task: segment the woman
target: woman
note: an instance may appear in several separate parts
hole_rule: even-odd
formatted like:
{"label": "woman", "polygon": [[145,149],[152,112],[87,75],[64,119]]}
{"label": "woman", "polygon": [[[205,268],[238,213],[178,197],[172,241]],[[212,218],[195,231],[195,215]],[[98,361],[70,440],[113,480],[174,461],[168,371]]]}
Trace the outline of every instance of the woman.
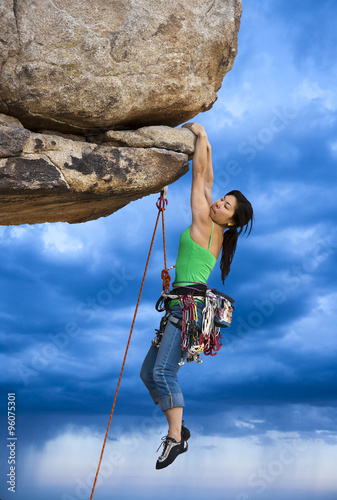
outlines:
{"label": "woman", "polygon": [[[222,250],[220,266],[222,281],[227,277],[234,254],[239,234],[252,231],[253,209],[248,200],[238,191],[232,191],[220,199],[213,203],[211,193],[213,182],[213,174],[210,145],[204,127],[197,123],[189,123],[182,126],[189,128],[197,137],[192,167],[192,181],[191,198],[192,224],[181,235],[177,260],[175,282],[176,286],[187,285],[191,283],[206,283],[209,276]],[[181,355],[181,328],[168,320],[159,348],[152,345],[144,361],[141,371],[141,377],[155,403],[160,405],[167,419],[169,427],[168,434],[164,439],[163,451],[156,464],[157,469],[168,467],[178,455],[187,451],[187,443],[190,433],[182,423],[184,401],[177,377]],[[173,300],[170,305],[172,315],[177,318],[182,318],[181,307]],[[202,302],[196,303],[198,312],[198,327],[201,328],[202,314],[204,306]]]}

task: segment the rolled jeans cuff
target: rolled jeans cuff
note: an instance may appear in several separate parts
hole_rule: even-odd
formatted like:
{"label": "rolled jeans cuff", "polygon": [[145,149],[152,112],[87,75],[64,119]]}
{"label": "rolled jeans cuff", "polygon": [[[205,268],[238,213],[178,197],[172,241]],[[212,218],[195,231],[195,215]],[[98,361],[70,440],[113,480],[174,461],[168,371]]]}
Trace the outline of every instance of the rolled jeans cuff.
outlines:
{"label": "rolled jeans cuff", "polygon": [[174,393],[164,396],[162,396],[159,400],[159,404],[163,412],[164,412],[172,408],[179,407],[185,407],[184,398],[182,393]]}

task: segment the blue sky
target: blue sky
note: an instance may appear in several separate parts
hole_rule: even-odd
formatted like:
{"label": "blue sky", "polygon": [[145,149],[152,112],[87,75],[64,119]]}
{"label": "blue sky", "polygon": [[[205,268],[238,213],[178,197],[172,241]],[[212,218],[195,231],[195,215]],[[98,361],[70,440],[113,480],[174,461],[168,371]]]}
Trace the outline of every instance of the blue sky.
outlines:
{"label": "blue sky", "polygon": [[[225,77],[218,100],[210,111],[196,118],[206,127],[212,147],[215,174],[214,199],[233,189],[240,189],[251,201],[255,211],[255,227],[249,239],[241,238],[225,291],[237,300],[232,327],[223,333],[223,347],[216,357],[182,367],[180,378],[186,401],[185,420],[192,433],[189,451],[167,469],[155,472],[156,449],[167,429],[163,416],[153,405],[137,374],[161,317],[153,308],[161,288],[160,274],[163,264],[161,233],[157,235],[99,479],[94,499],[163,499],[182,494],[187,499],[211,495],[216,500],[335,500],[337,495],[336,461],[337,453],[336,301],[337,199],[335,192],[337,149],[336,29],[337,4],[332,1],[265,1],[244,3],[238,53],[232,71]],[[17,500],[87,500],[102,445],[154,225],[157,195],[136,201],[107,218],[73,226],[61,223],[0,228],[1,401],[0,497],[4,500],[12,497],[7,490],[7,393],[15,391],[17,408]],[[189,198],[190,172],[168,188],[168,206],[165,214],[169,266],[175,263],[180,232],[190,223]],[[214,269],[208,284],[223,289],[218,267]]]}

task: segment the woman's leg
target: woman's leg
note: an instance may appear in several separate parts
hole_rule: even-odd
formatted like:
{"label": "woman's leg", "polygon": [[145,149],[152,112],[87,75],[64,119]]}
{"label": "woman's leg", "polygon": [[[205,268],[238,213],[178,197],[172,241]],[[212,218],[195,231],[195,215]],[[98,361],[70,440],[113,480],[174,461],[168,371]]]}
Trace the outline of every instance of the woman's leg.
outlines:
{"label": "woman's leg", "polygon": [[[169,428],[168,434],[165,439],[163,451],[156,464],[156,469],[161,469],[166,467],[172,463],[179,454],[186,452],[188,448],[187,441],[190,437],[190,433],[188,429],[182,426],[182,417],[184,405],[184,398],[179,384],[177,375],[180,368],[181,354],[182,356],[181,345],[182,341],[181,336],[181,329],[169,321],[164,331],[160,346],[155,357],[151,348],[143,364],[141,377],[148,388],[155,402],[159,402],[168,422]],[[173,316],[181,318],[181,310],[179,305],[171,310]],[[202,304],[198,309],[198,314],[202,313]],[[200,314],[198,323],[202,323]],[[184,351],[184,358],[186,358],[186,351]]]}
{"label": "woman's leg", "polygon": [[[159,403],[168,420],[169,426],[169,436],[180,434],[182,413],[185,406],[184,399],[178,379],[178,372],[180,368],[180,363],[182,355],[182,347],[181,328],[174,324],[168,321],[162,338],[153,369],[153,380],[158,390],[159,396]],[[202,320],[203,303],[197,303],[198,319],[198,327],[201,328]],[[181,307],[178,305],[172,308],[171,313],[175,318],[181,318],[182,314]],[[183,350],[183,358],[185,359],[187,354],[186,350]],[[180,424],[178,429],[178,420]]]}
{"label": "woman's leg", "polygon": [[[183,408],[183,399],[177,377],[177,372],[180,367],[178,364],[181,358],[181,335],[180,330],[170,324],[170,328],[166,332],[161,352],[159,355],[159,347],[151,346],[144,360],[141,370],[140,375],[143,382],[149,391],[152,398],[156,405],[160,402],[161,395],[164,400],[160,403],[169,424],[168,436],[174,438],[178,443],[181,439],[181,427]],[[167,364],[169,367],[168,374],[166,368]],[[160,391],[157,385],[159,379]],[[181,406],[172,406],[177,404],[181,404]],[[172,397],[172,390],[174,394]]]}
{"label": "woman's leg", "polygon": [[[168,410],[175,408],[180,408],[180,414],[185,405],[183,396],[177,375],[180,368],[179,363],[181,359],[181,330],[169,321],[164,331],[160,346],[158,352],[153,370],[153,379],[159,394],[159,403],[164,413]],[[172,426],[176,416],[176,412],[174,412],[173,422],[171,412],[168,414]]]}
{"label": "woman's leg", "polygon": [[167,419],[169,427],[168,433],[168,437],[172,437],[173,438],[178,442],[180,442],[182,438],[181,435],[183,408],[181,407],[175,407],[165,411],[165,415]]}
{"label": "woman's leg", "polygon": [[151,345],[151,346],[143,362],[140,373],[140,377],[147,388],[155,404],[159,404],[159,393],[155,382],[153,378],[153,369],[155,365],[158,353],[158,347]]}

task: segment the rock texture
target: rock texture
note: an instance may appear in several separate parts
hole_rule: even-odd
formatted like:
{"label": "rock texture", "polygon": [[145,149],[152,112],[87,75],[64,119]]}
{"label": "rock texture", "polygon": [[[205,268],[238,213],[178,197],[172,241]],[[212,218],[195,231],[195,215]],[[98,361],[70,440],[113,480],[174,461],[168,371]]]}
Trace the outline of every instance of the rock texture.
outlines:
{"label": "rock texture", "polygon": [[104,134],[103,134],[94,139],[113,146],[123,146],[147,148],[152,147],[158,147],[184,153],[188,155],[191,160],[195,147],[196,137],[186,128],[175,129],[167,126],[150,126],[148,127],[144,127],[134,131],[108,131]]}
{"label": "rock texture", "polygon": [[209,109],[215,101],[224,76],[231,68],[237,51],[237,37],[241,13],[241,0],[172,0],[168,2],[152,0],[0,0],[0,114],[0,177],[0,225],[61,221],[81,222],[108,215],[135,199],[159,191],[185,173],[194,151],[195,137],[189,130],[172,128]]}
{"label": "rock texture", "polygon": [[175,126],[210,108],[215,101],[224,76],[231,68],[237,51],[237,40],[241,11],[241,0],[172,0],[168,2],[152,0],[45,0],[0,0],[0,112],[19,118],[26,128],[37,131],[43,128],[81,134],[93,130],[136,128],[147,125],[165,125]]}
{"label": "rock texture", "polygon": [[[49,133],[34,133],[24,128],[18,119],[0,114],[0,225],[64,221],[73,223],[86,221],[109,215],[134,200],[148,194],[158,192],[166,185],[175,181],[188,170],[188,157],[194,151],[195,135],[187,129],[173,130],[168,127],[152,127],[138,131],[125,131],[117,141],[115,132],[108,132],[101,138],[108,143],[100,144],[86,142],[84,136],[81,140]],[[109,145],[112,139],[115,145],[119,140],[123,147]]]}

